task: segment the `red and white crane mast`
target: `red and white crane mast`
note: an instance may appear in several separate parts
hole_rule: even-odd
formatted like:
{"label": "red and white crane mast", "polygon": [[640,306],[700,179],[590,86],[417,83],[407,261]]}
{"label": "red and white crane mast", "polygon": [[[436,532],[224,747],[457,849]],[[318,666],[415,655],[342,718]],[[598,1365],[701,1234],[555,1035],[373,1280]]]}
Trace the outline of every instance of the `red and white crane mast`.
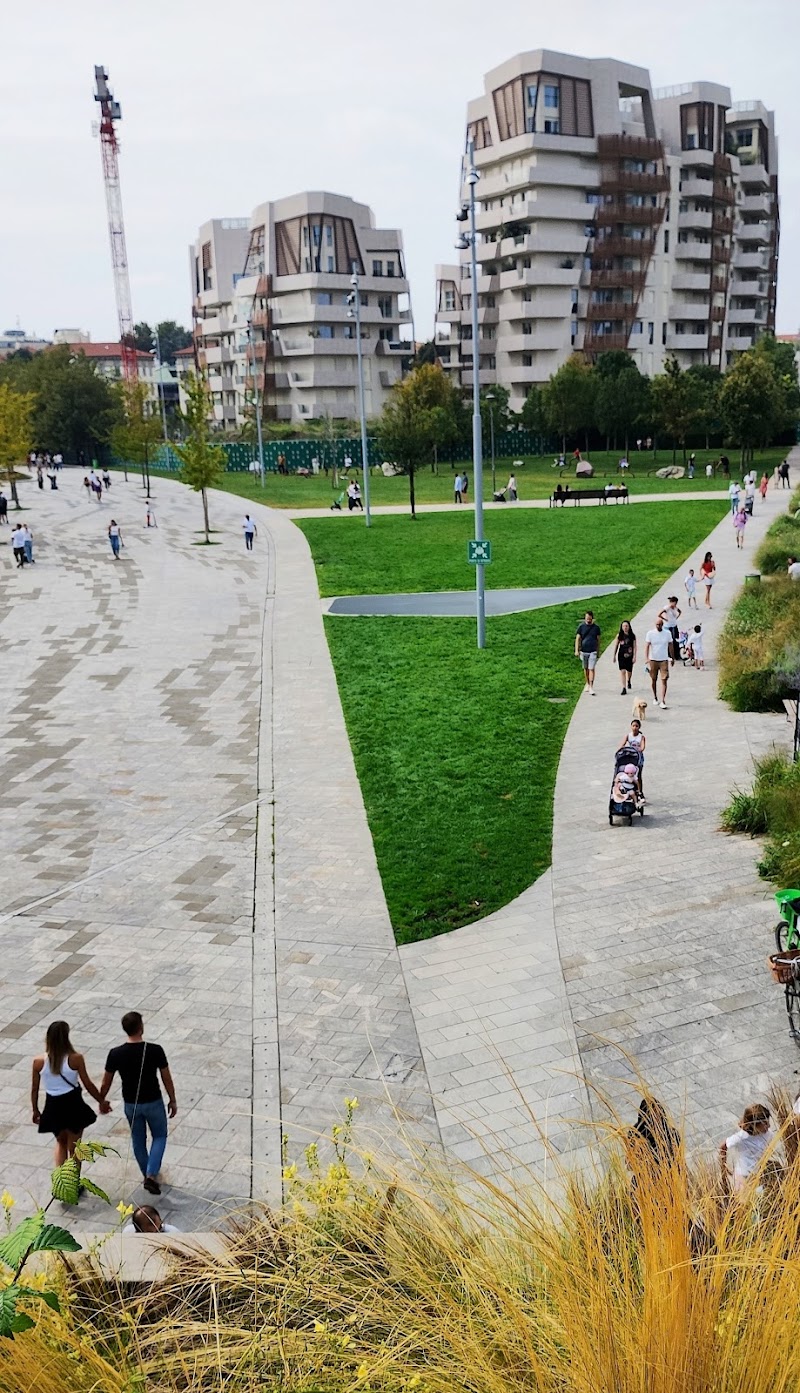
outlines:
{"label": "red and white crane mast", "polygon": [[101,118],[99,130],[116,302],[118,315],[123,374],[126,381],[134,384],[138,379],[137,352],[134,339],[134,329],[119,172],[119,148],[115,123],[121,120],[121,109],[108,86],[108,74],[102,66],[95,66],[96,93],[95,100],[100,103]]}

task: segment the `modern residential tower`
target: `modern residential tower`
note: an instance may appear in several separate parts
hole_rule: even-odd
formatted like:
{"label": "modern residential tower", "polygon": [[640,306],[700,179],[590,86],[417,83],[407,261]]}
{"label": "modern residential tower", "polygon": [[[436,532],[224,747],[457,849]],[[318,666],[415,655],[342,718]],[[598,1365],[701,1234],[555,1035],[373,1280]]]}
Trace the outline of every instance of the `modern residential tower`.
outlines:
{"label": "modern residential tower", "polygon": [[[467,133],[478,171],[479,353],[481,382],[509,387],[512,408],[519,409],[531,385],[545,382],[573,352],[581,351],[591,360],[607,349],[628,349],[644,373],[658,373],[669,355],[684,367],[705,362],[723,368],[764,330],[774,329],[778,244],[777,151],[772,114],[756,101],[731,105],[729,89],[703,82],[652,93],[648,70],[610,59],[587,59],[545,51],[520,54],[486,76],[484,95],[468,104]],[[458,266],[440,267],[437,273],[437,345],[445,368],[470,386],[473,355],[470,321],[472,288],[467,251]]]}
{"label": "modern residential tower", "polygon": [[353,419],[358,417],[357,340],[350,304],[351,276],[359,273],[366,415],[379,415],[388,392],[399,378],[412,345],[400,335],[411,319],[401,233],[377,228],[371,208],[342,195],[311,191],[256,207],[247,225],[242,220],[205,224],[192,251],[195,338],[200,366],[207,368],[218,421],[231,426],[243,424],[257,388],[265,417],[294,422],[323,417]]}

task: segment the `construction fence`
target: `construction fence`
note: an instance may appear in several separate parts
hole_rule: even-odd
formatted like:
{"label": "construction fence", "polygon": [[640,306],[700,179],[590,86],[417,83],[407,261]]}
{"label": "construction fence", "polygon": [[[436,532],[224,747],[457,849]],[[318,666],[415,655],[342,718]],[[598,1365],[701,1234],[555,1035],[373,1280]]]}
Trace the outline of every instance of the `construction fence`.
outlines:
{"label": "construction fence", "polygon": [[[322,438],[263,442],[265,471],[277,473],[279,456],[284,456],[286,473],[295,473],[301,470],[311,472],[327,472],[343,466],[348,456],[357,467],[361,462],[361,440],[357,437],[332,440]],[[543,437],[527,430],[513,430],[495,434],[495,454],[497,458],[518,458],[543,455],[550,445]],[[258,472],[258,449],[250,444],[225,442],[220,446],[226,454],[226,472]],[[170,472],[179,472],[180,459],[172,447],[162,445],[155,450],[151,468]],[[463,461],[471,457],[471,441],[454,444],[437,452],[437,463],[447,465]],[[374,437],[367,437],[369,465],[378,468],[384,461]],[[489,450],[485,448],[485,458],[489,458]],[[118,464],[124,464],[123,460],[114,460]]]}

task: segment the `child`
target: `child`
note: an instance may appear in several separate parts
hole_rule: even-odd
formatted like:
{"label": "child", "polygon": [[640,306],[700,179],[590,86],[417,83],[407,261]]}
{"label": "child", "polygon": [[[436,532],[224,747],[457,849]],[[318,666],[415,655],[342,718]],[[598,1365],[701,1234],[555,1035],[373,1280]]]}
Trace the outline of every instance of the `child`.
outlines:
{"label": "child", "polygon": [[766,497],[768,486],[768,477],[766,472],[763,472],[760,484],[760,492],[763,501]]}
{"label": "child", "polygon": [[733,524],[735,531],[737,548],[742,550],[744,543],[744,531],[748,520],[748,516],[745,508],[738,505],[733,517]]}
{"label": "child", "polygon": [[689,642],[688,646],[692,657],[692,665],[697,669],[704,669],[704,656],[702,630],[701,625],[697,624],[689,637]]}
{"label": "child", "polygon": [[690,569],[685,579],[685,587],[688,598],[688,607],[697,609],[696,594],[696,579],[694,569]]}
{"label": "child", "polygon": [[615,778],[612,792],[613,802],[623,804],[629,802],[636,797],[637,769],[632,764],[620,768]]}

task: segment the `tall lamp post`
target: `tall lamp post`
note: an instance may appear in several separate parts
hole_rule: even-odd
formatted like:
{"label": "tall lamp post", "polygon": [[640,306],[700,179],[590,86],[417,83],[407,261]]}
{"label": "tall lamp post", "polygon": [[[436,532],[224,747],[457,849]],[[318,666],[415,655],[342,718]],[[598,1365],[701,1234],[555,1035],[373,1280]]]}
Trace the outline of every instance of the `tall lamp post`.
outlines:
{"label": "tall lamp post", "polygon": [[164,386],[163,381],[163,365],[160,346],[160,340],[157,326],[154,327],[154,333],[159,376],[158,379],[158,389],[161,411],[163,434],[165,447],[169,445],[166,415]]}
{"label": "tall lamp post", "polygon": [[[474,164],[474,143],[470,139],[467,148],[469,203],[463,204],[457,220],[463,222],[468,220],[469,232],[461,234],[457,245],[459,249],[471,248],[471,308],[473,355],[473,467],[475,502],[475,542],[481,544],[484,540],[483,517],[483,477],[482,432],[479,373],[478,275],[475,189],[480,176]],[[484,649],[486,645],[484,567],[479,559],[476,569],[477,648]]]}
{"label": "tall lamp post", "polygon": [[265,473],[263,443],[260,400],[259,399],[257,368],[255,352],[255,345],[252,330],[252,319],[247,320],[247,334],[248,342],[251,352],[251,359],[253,372],[254,394],[254,407],[256,420],[260,482],[263,489],[265,482]]}
{"label": "tall lamp post", "polygon": [[491,465],[492,485],[492,489],[493,497],[496,492],[496,470],[495,447],[494,408],[494,403],[496,399],[495,394],[490,391],[485,394],[485,399],[491,403],[489,410],[490,418]]}
{"label": "tall lamp post", "polygon": [[357,359],[360,425],[365,522],[367,527],[371,527],[371,519],[369,485],[369,466],[364,387],[363,358],[361,331],[361,307],[359,277],[355,268],[351,277],[352,292],[347,297],[349,307],[348,317],[355,320],[357,348]]}

